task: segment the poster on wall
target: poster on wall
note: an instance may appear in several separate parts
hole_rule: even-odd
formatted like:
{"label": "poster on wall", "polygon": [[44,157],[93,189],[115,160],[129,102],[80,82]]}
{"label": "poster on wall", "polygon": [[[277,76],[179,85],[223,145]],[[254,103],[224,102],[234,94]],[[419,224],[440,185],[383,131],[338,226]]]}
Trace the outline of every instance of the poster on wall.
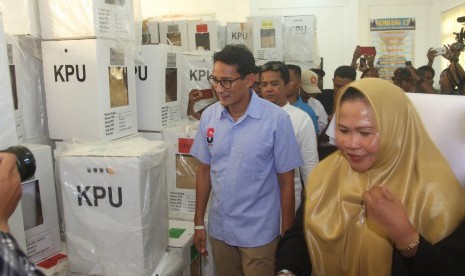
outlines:
{"label": "poster on wall", "polygon": [[[414,60],[415,35],[415,18],[384,18],[380,19],[370,19],[370,26],[372,45],[376,47],[376,52],[378,60],[377,65],[380,77],[387,80],[391,80],[394,70],[400,67],[405,67],[405,62]],[[416,68],[416,64],[412,65]]]}

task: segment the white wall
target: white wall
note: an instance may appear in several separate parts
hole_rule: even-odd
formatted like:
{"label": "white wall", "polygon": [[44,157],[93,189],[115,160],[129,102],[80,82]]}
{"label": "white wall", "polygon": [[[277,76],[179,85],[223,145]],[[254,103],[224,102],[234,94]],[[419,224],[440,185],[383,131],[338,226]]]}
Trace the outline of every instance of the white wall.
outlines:
{"label": "white wall", "polygon": [[[231,0],[227,1],[209,0],[173,0],[169,1],[155,0],[140,0],[141,4],[143,17],[175,14],[216,14],[216,18],[223,24],[230,21],[237,22],[244,21],[247,16],[256,15],[294,15],[311,14],[317,17],[318,42],[320,54],[324,59],[324,69],[327,74],[324,84],[326,88],[332,88],[331,80],[335,69],[339,66],[349,64],[356,45],[369,45],[371,41],[369,26],[369,20],[373,18],[396,17],[414,17],[416,21],[415,44],[415,58],[412,63],[418,67],[427,63],[426,54],[428,48],[441,46],[440,28],[441,12],[464,3],[460,0],[283,0]],[[435,62],[435,70],[439,71],[439,62]],[[438,77],[436,73],[436,84]]]}

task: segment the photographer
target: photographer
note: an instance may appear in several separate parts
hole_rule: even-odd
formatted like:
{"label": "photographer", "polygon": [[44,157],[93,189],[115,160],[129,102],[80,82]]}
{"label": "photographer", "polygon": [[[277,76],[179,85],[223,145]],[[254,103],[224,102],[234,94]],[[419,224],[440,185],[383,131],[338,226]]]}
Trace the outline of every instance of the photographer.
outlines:
{"label": "photographer", "polygon": [[17,275],[45,275],[36,268],[32,262],[28,260],[26,255],[19,247],[13,236],[9,233],[8,220],[14,211],[21,197],[22,192],[20,184],[20,175],[18,171],[15,153],[0,152],[0,275],[4,276]]}
{"label": "photographer", "polygon": [[[463,68],[459,63],[459,57],[462,50],[463,52],[463,37],[456,39],[459,41],[450,45],[443,45],[446,49],[446,53],[442,55],[445,59],[449,60],[450,64],[441,74],[440,80],[441,94],[465,95],[463,88],[465,83],[465,72]],[[462,30],[461,34],[464,32]]]}
{"label": "photographer", "polygon": [[[357,45],[354,51],[352,60],[350,66],[353,67],[356,71],[357,69],[362,73],[361,78],[362,78],[368,77],[379,78],[379,74],[374,64],[374,63],[376,56],[376,50],[374,50],[372,54],[363,53],[362,47],[358,45]],[[357,62],[360,58],[360,63],[358,66]]]}

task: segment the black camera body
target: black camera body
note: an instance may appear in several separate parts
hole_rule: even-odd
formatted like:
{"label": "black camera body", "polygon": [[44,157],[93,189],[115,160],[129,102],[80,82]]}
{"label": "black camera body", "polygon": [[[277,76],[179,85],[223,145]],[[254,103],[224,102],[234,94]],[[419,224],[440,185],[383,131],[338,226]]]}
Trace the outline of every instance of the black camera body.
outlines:
{"label": "black camera body", "polygon": [[32,152],[26,147],[20,145],[16,145],[0,151],[1,152],[5,152],[12,153],[16,155],[17,163],[17,167],[21,178],[21,182],[27,180],[33,176],[36,170],[36,161],[34,156]]}

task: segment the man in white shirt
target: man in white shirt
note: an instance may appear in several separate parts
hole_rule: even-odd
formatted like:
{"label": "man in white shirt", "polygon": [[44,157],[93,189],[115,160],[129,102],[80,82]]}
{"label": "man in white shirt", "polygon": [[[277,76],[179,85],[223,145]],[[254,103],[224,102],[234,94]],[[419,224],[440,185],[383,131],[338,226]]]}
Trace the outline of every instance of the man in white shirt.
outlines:
{"label": "man in white shirt", "polygon": [[296,171],[294,180],[295,186],[295,209],[297,210],[301,203],[302,181],[306,185],[307,178],[311,171],[319,161],[318,156],[315,129],[309,115],[300,109],[290,104],[286,96],[289,85],[289,72],[284,63],[279,61],[270,61],[263,65],[260,72],[260,86],[263,98],[272,102],[281,107],[290,115],[297,141],[299,145],[303,161],[303,165],[299,167],[299,172]]}

